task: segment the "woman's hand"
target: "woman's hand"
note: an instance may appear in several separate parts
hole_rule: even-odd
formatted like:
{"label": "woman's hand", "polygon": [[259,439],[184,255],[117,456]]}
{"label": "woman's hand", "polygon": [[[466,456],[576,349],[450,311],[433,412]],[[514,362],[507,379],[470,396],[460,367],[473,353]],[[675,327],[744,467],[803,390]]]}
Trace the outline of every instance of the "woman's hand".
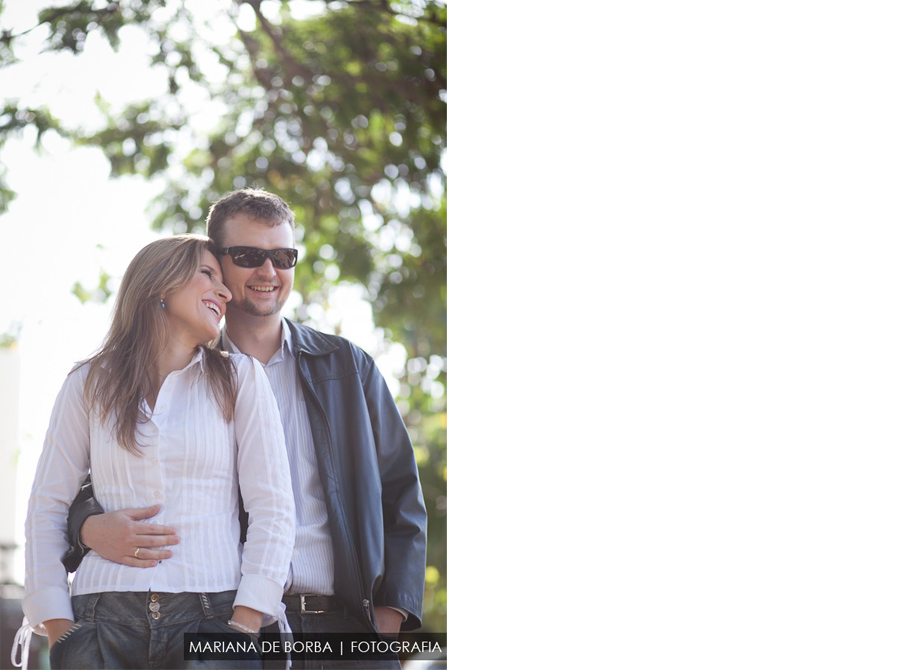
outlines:
{"label": "woman's hand", "polygon": [[[105,559],[124,565],[143,568],[154,567],[162,560],[170,558],[173,552],[164,547],[178,544],[179,540],[173,528],[151,523],[141,523],[140,521],[155,516],[161,509],[160,504],[150,507],[125,509],[92,516],[85,520],[81,530],[81,540],[84,545],[90,548]],[[141,550],[135,555],[137,549]]]}
{"label": "woman's hand", "polygon": [[[258,634],[263,620],[263,614],[256,610],[243,606],[234,606],[233,613],[231,620],[248,628]],[[246,632],[248,631],[234,627],[232,627],[241,632]]]}
{"label": "woman's hand", "polygon": [[49,646],[52,647],[62,635],[74,626],[74,621],[67,619],[52,619],[44,622],[44,626],[48,632]]}

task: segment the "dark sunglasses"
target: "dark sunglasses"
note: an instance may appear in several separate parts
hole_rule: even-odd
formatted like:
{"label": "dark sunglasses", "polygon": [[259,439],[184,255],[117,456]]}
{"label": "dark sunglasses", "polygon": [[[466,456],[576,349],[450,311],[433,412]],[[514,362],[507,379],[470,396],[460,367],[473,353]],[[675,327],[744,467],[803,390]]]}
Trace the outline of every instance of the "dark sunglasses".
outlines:
{"label": "dark sunglasses", "polygon": [[267,259],[271,259],[274,267],[280,269],[288,269],[295,266],[298,258],[298,250],[290,248],[283,248],[268,250],[246,246],[232,246],[218,249],[218,255],[230,255],[235,265],[247,268],[254,268],[262,266]]}

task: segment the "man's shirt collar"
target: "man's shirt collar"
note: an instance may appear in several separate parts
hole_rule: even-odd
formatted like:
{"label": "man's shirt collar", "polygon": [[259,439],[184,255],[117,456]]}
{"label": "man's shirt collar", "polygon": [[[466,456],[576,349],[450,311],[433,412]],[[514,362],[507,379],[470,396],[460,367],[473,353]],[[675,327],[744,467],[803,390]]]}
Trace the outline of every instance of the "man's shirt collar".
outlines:
{"label": "man's shirt collar", "polygon": [[[282,361],[287,356],[291,355],[293,340],[291,330],[282,318],[281,323],[281,347],[276,351],[268,362],[264,363],[264,366],[274,364]],[[227,326],[222,332],[222,345],[225,350],[234,353],[242,353],[235,343],[230,339],[227,333]]]}

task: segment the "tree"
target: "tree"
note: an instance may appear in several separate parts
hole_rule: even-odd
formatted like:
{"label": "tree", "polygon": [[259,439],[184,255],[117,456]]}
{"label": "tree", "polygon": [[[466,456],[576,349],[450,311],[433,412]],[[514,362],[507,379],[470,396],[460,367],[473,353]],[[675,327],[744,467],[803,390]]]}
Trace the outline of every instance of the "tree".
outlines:
{"label": "tree", "polygon": [[[112,175],[161,176],[166,184],[153,206],[155,229],[174,232],[202,231],[208,206],[227,191],[245,186],[264,187],[291,203],[302,228],[295,286],[304,299],[296,317],[307,321],[311,305],[327,306],[341,283],[359,284],[372,304],[375,326],[383,330],[384,344],[402,343],[408,356],[398,401],[414,442],[429,515],[429,560],[425,624],[431,630],[445,630],[446,578],[446,177],[441,161],[446,149],[446,6],[429,0],[348,0],[323,4],[319,15],[297,17],[298,6],[318,3],[238,0],[226,6],[227,15],[202,15],[200,2],[79,0],[39,11],[39,23],[47,29],[45,49],[80,55],[90,34],[100,35],[116,50],[125,26],[139,27],[159,46],[150,63],[168,74],[168,93],[117,109],[98,99],[107,123],[97,132],[65,127],[49,109],[32,109],[7,100],[0,115],[0,142],[26,127],[57,132],[80,144],[100,147],[109,159]],[[2,25],[3,4],[0,0],[0,66],[14,64],[17,34]],[[221,122],[213,129],[196,124],[196,109],[216,110]],[[14,196],[0,176],[0,214]]]}

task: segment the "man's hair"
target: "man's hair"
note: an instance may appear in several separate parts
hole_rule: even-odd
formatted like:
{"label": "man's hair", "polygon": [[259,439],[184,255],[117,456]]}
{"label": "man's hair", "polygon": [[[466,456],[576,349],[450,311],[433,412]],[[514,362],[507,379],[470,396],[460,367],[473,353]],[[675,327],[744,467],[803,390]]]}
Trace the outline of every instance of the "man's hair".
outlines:
{"label": "man's hair", "polygon": [[245,188],[228,193],[212,205],[207,220],[207,235],[218,248],[223,246],[223,232],[224,224],[232,217],[238,214],[244,214],[256,220],[267,224],[273,227],[288,222],[293,229],[295,222],[294,213],[288,204],[278,196],[260,189]]}
{"label": "man's hair", "polygon": [[[167,345],[170,335],[164,308],[161,303],[162,296],[178,291],[189,283],[199,267],[204,249],[212,251],[209,238],[197,235],[180,235],[151,242],[138,253],[126,269],[116,298],[111,327],[98,353],[83,363],[90,365],[85,385],[85,398],[92,409],[97,409],[101,420],[113,419],[118,443],[130,453],[140,454],[140,445],[136,433],[138,425],[147,422],[150,418],[142,407],[143,400],[151,396],[156,384],[153,374],[153,365]],[[226,421],[232,420],[236,394],[236,388],[229,359],[211,347],[214,342],[199,346],[204,352],[205,377]]]}

